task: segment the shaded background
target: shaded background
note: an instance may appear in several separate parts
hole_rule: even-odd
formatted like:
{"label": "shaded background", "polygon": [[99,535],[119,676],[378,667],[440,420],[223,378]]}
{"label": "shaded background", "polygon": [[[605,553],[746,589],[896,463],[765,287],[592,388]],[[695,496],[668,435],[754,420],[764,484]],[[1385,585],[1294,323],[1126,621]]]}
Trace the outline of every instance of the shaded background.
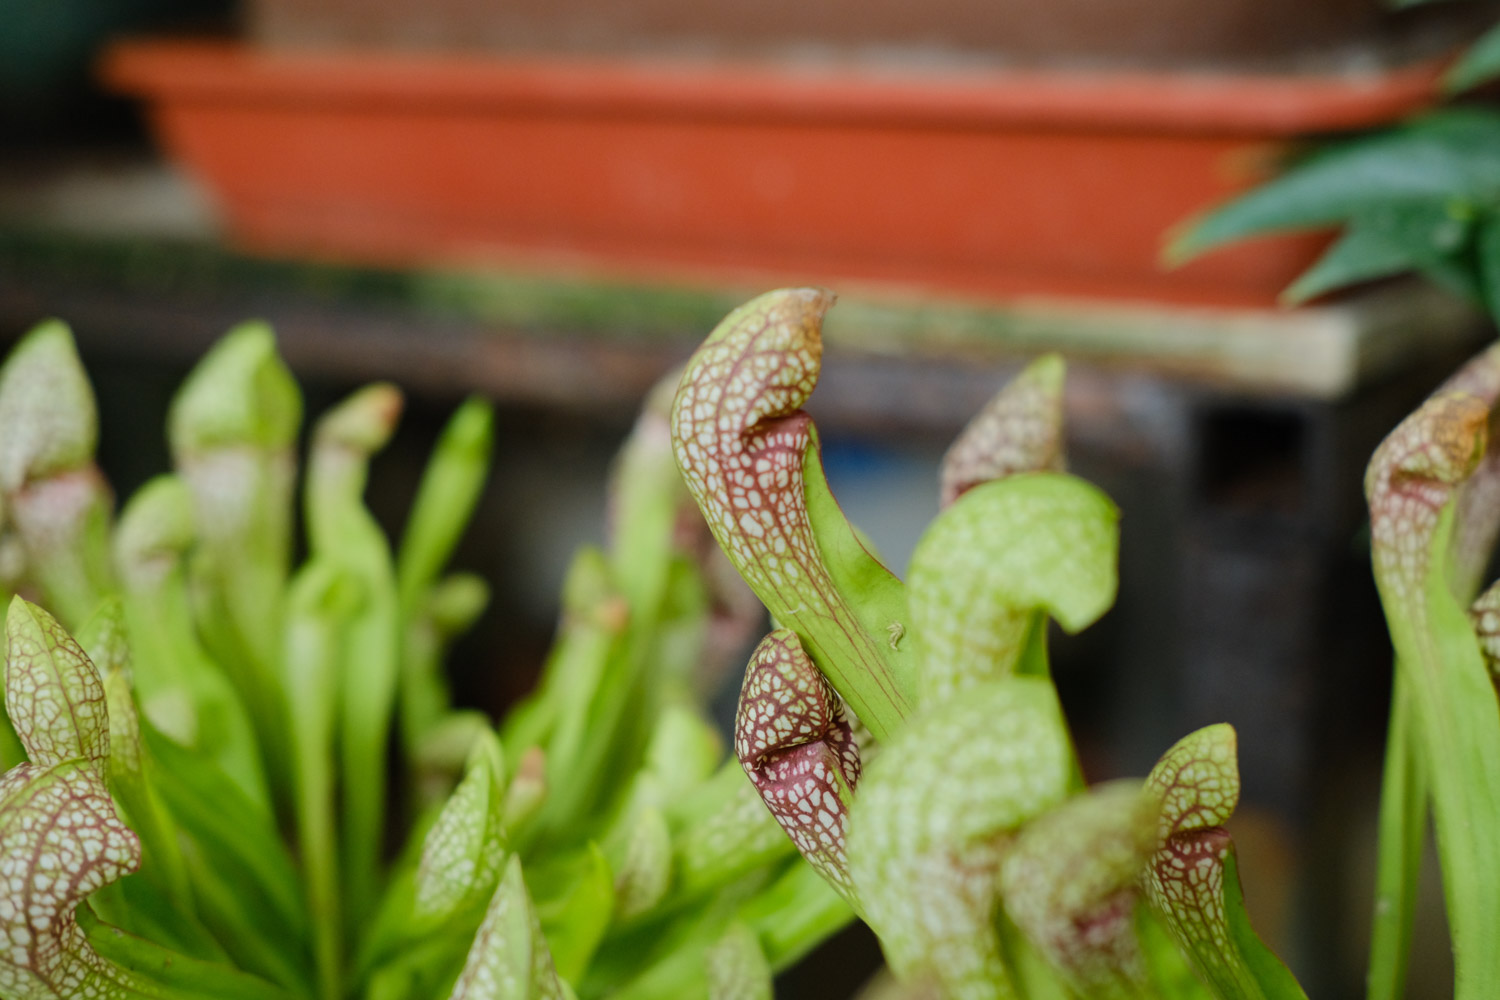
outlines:
{"label": "shaded background", "polygon": [[[646,387],[684,357],[731,304],[775,283],[840,280],[839,268],[700,268],[623,255],[539,256],[511,244],[393,261],[389,244],[367,254],[347,237],[332,251],[244,238],[213,180],[171,164],[153,139],[142,103],[102,91],[93,72],[104,46],[125,34],[166,32],[242,42],[251,52],[417,54],[422,59],[638,60],[796,72],[851,66],[864,75],[1014,70],[1057,73],[1250,74],[1261,80],[1383,79],[1452,48],[1494,17],[1494,5],[1452,4],[1399,13],[1359,0],[1233,4],[1091,2],[692,4],[673,0],[383,3],[195,0],[12,0],[0,44],[0,332],[8,341],[48,314],[71,322],[101,398],[101,462],[121,497],[168,464],[161,431],[170,394],[199,353],[236,319],[257,315],[273,321],[314,414],[368,378],[392,378],[410,392],[402,428],[371,477],[371,507],[395,531],[442,420],[465,393],[482,392],[498,404],[496,470],[459,562],[494,585],[493,608],[452,658],[458,701],[498,713],[531,685],[550,639],[562,573],[575,546],[601,538],[604,473]],[[829,480],[847,511],[899,571],[937,505],[936,466],[951,436],[1027,356],[1055,344],[1068,352],[1071,469],[1103,486],[1124,510],[1119,604],[1084,636],[1057,638],[1056,675],[1091,780],[1141,773],[1183,732],[1227,720],[1239,728],[1246,800],[1234,822],[1251,913],[1314,996],[1353,997],[1361,992],[1390,653],[1369,573],[1360,488],[1364,461],[1379,438],[1487,333],[1481,320],[1430,289],[1396,282],[1290,316],[1275,312],[1271,285],[1260,302],[1204,306],[1140,297],[985,294],[894,276],[859,276],[831,320],[827,373],[811,408],[823,431]],[[787,974],[783,996],[842,996],[879,961],[872,938],[855,928]],[[1424,899],[1411,995],[1441,997],[1451,990],[1436,884]],[[1112,171],[1105,156],[1076,179],[1081,191]],[[1066,218],[1070,204],[1039,205],[1039,217]],[[1090,241],[1076,241],[1077,267],[1090,267]],[[923,199],[892,180],[890,199]],[[732,682],[719,707],[733,713]]]}

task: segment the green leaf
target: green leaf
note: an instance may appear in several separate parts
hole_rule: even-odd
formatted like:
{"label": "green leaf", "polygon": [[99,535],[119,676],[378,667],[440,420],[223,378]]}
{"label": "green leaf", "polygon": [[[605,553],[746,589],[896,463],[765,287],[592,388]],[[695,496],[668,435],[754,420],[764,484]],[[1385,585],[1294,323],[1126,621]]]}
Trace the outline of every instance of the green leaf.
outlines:
{"label": "green leaf", "polygon": [[396,574],[386,536],[363,502],[370,458],[389,441],[402,407],[402,396],[392,385],[380,383],[360,389],[320,418],[315,428],[306,481],[306,511],[311,555],[359,581],[363,600],[346,627],[343,642],[342,681],[337,686],[342,702],[339,712],[340,764],[343,781],[341,842],[347,918],[353,928],[370,914],[380,882],[379,850],[385,828],[388,745],[399,684],[402,631]]}
{"label": "green leaf", "polygon": [[1161,1000],[1212,1000],[1213,994],[1198,976],[1154,910],[1149,905],[1136,908],[1136,931],[1142,954],[1146,961],[1152,986]]}
{"label": "green leaf", "polygon": [[707,952],[708,978],[708,1000],[773,1000],[774,994],[770,967],[754,932],[742,923],[734,923]]}
{"label": "green leaf", "polygon": [[291,554],[296,437],[302,416],[301,392],[277,353],[274,335],[265,323],[251,322],[233,328],[203,357],[179,389],[168,414],[168,436],[175,465],[191,496],[198,544],[191,570],[198,602],[197,625],[206,645],[241,693],[253,721],[269,774],[278,781],[288,772],[279,735],[285,730],[276,664],[280,651],[283,604]]}
{"label": "green leaf", "polygon": [[1296,980],[1255,935],[1243,910],[1232,837],[1221,827],[1233,814],[1240,792],[1234,729],[1222,723],[1190,733],[1166,752],[1148,776],[1146,787],[1159,803],[1157,847],[1142,881],[1147,898],[1196,971],[1219,1000],[1306,1000]]}
{"label": "green leaf", "polygon": [[138,872],[97,893],[90,902],[105,922],[169,947],[173,956],[189,956],[219,962],[228,961],[228,955],[198,919],[197,904],[183,855],[180,834],[156,791],[152,778],[157,766],[143,746],[139,716],[131,684],[131,660],[119,598],[109,598],[78,632],[77,641],[90,662],[101,671],[109,722],[107,784],[118,810],[141,842],[142,862]]}
{"label": "green leaf", "polygon": [[179,478],[161,475],[146,483],[126,504],[114,537],[115,560],[120,572],[126,629],[132,654],[132,677],[144,714],[158,729],[216,762],[247,796],[269,811],[271,799],[249,711],[222,667],[210,657],[200,641],[189,599],[185,564],[196,538],[191,494]]}
{"label": "green leaf", "polygon": [[487,478],[493,443],[493,412],[489,404],[478,398],[470,398],[457,410],[447,424],[427,464],[405,528],[399,550],[397,573],[403,613],[409,618],[415,614],[428,589],[434,585],[453,552],[471,518]]}
{"label": "green leaf", "polygon": [[1051,682],[1038,678],[1015,677],[979,684],[917,716],[867,767],[849,816],[848,865],[868,922],[879,936],[892,969],[905,980],[931,978],[952,996],[1008,998],[1016,995],[992,918],[999,901],[997,879],[1005,841],[1021,825],[1062,801],[1069,785],[1072,755],[1066,729]]}
{"label": "green leaf", "polygon": [[1000,885],[1007,914],[1078,994],[1095,1000],[1135,998],[1147,988],[1147,968],[1136,934],[1137,878],[1156,847],[1157,802],[1143,792],[1139,782],[1127,779],[1093,787],[1026,825],[1008,850],[1000,870]]}
{"label": "green leaf", "polygon": [[140,719],[131,685],[131,659],[124,626],[122,604],[117,598],[108,599],[79,631],[78,642],[91,662],[101,670],[108,717],[109,755],[108,786],[118,808],[141,841],[143,859],[139,878],[148,879],[174,910],[167,923],[185,948],[191,942],[204,957],[224,957],[196,921],[196,906],[181,852],[178,832],[153,787],[150,774],[154,769],[142,743]]}
{"label": "green leaf", "polygon": [[1377,868],[1367,983],[1367,1000],[1401,1000],[1405,992],[1423,851],[1427,832],[1429,786],[1414,728],[1412,695],[1405,687],[1412,681],[1407,671],[1398,670],[1394,685],[1382,778],[1377,849]]}
{"label": "green leaf", "polygon": [[724,758],[724,740],[716,723],[710,720],[699,706],[680,702],[665,705],[656,723],[641,774],[650,781],[650,804],[660,806],[698,787],[713,775]]}
{"label": "green leaf", "polygon": [[110,1000],[157,995],[131,974],[103,960],[89,944],[75,917],[75,910],[90,894],[135,870],[140,862],[140,845],[134,834],[119,820],[94,761],[75,758],[47,765],[21,764],[0,777],[0,868],[7,880],[7,892],[0,900],[0,994],[11,1000]]}
{"label": "green leaf", "polygon": [[1160,758],[1147,779],[1147,788],[1159,800],[1158,843],[1163,842],[1178,834],[1224,825],[1230,819],[1238,803],[1240,783],[1237,767],[1237,738],[1232,725],[1216,724],[1196,731],[1182,738]]}
{"label": "green leaf", "polygon": [[301,422],[301,395],[289,371],[276,353],[275,337],[267,324],[252,320],[230,330],[198,363],[173,402],[168,419],[168,433],[174,453],[185,455],[248,445],[273,450],[293,444]]}
{"label": "green leaf", "polygon": [[318,971],[320,996],[333,999],[339,994],[343,943],[336,818],[337,775],[336,740],[345,625],[356,612],[362,596],[358,579],[324,561],[313,559],[293,578],[286,610],[282,684],[287,697],[286,714],[290,722],[293,798],[306,901],[313,928],[313,951]]}
{"label": "green leaf", "polygon": [[1363,282],[1392,276],[1411,270],[1414,265],[1410,252],[1379,231],[1352,225],[1315,263],[1282,292],[1281,299],[1288,304],[1302,304],[1332,291]]}
{"label": "green leaf", "polygon": [[168,738],[148,724],[142,727],[145,751],[154,760],[153,783],[176,826],[191,847],[184,852],[202,919],[241,967],[293,990],[305,989],[312,979],[304,946],[311,938],[299,874],[269,814],[240,791],[216,764]]}
{"label": "green leaf", "polygon": [[544,900],[539,895],[536,905],[541,928],[558,975],[566,981],[576,981],[584,974],[610,925],[616,908],[615,877],[608,862],[598,847],[590,842],[569,866],[572,878],[564,891]]}
{"label": "green leaf", "polygon": [[1414,270],[1423,273],[1437,283],[1465,297],[1477,298],[1481,295],[1465,255],[1471,230],[1471,210],[1463,202],[1445,203],[1433,201],[1376,206],[1358,211],[1349,220],[1344,235],[1282,294],[1286,302],[1299,303],[1335,289],[1355,283]]}
{"label": "green leaf", "polygon": [[489,605],[491,596],[489,584],[475,573],[455,573],[440,580],[427,590],[417,612],[407,620],[399,702],[399,714],[406,751],[409,757],[419,757],[426,739],[443,725],[450,712],[451,696],[443,670],[444,656],[452,641],[469,630]]}
{"label": "green leaf", "polygon": [[674,372],[658,381],[647,396],[636,421],[613,463],[607,488],[608,505],[607,526],[610,569],[630,605],[640,615],[655,621],[666,597],[672,558],[681,547],[682,525],[699,523],[694,502],[684,483],[674,457],[671,430],[671,407],[681,372]]}
{"label": "green leaf", "polygon": [[754,931],[773,973],[784,971],[807,956],[819,944],[851,922],[856,915],[848,902],[818,873],[804,862],[795,859],[771,881],[738,906],[734,917]]}
{"label": "green leaf", "polygon": [[514,718],[508,719],[504,740],[508,749],[516,752],[532,743],[544,747],[549,793],[530,836],[573,834],[576,838],[581,823],[598,814],[597,803],[617,791],[608,784],[611,756],[622,752],[616,740],[620,718],[641,678],[630,661],[631,608],[617,588],[604,553],[586,546],[576,553],[564,583],[558,637],[547,659],[538,691]]}
{"label": "green leaf", "polygon": [[1471,89],[1489,81],[1500,75],[1500,24],[1489,30],[1467,48],[1462,56],[1445,73],[1443,83],[1446,90],[1451,94]]}
{"label": "green leaf", "polygon": [[524,882],[519,858],[513,856],[494,895],[468,955],[464,968],[450,996],[450,1000],[564,1000],[567,994],[555,970]]}
{"label": "green leaf", "polygon": [[694,898],[722,886],[756,868],[795,853],[795,847],[767,809],[754,786],[746,778],[737,760],[730,760],[696,790],[673,804],[668,813],[674,851],[673,869],[676,874],[676,893],[685,898]]}
{"label": "green leaf", "polygon": [[76,642],[104,680],[117,673],[124,674],[128,682],[132,674],[131,651],[125,625],[123,603],[117,595],[112,595],[103,600],[76,632]]}
{"label": "green leaf", "polygon": [[0,372],[0,426],[7,430],[0,438],[0,491],[24,551],[27,569],[41,588],[46,602],[70,625],[79,625],[113,584],[108,547],[108,529],[111,501],[108,488],[93,461],[99,431],[95,398],[66,326],[54,320],[39,325],[15,346]]}
{"label": "green leaf", "polygon": [[5,691],[7,710],[31,763],[44,767],[79,758],[103,775],[109,755],[109,722],[102,680],[82,649],[51,615],[19,597],[13,598],[7,614]]}
{"label": "green leaf", "polygon": [[93,462],[98,434],[98,412],[93,391],[79,359],[70,330],[61,321],[49,320],[35,327],[15,345],[0,372],[0,423],[7,431],[0,439],[0,490],[10,496],[33,482],[74,471]]}
{"label": "green leaf", "polygon": [[16,734],[7,714],[0,705],[0,773],[26,761],[24,748]]}
{"label": "green leaf", "polygon": [[833,296],[818,289],[771,291],[734,311],[715,329],[689,362],[673,405],[672,438],[682,475],[721,547],[780,624],[796,632],[813,661],[878,740],[892,735],[910,710],[916,681],[910,657],[889,642],[890,629],[905,622],[905,600],[901,584],[868,552],[847,523],[826,485],[812,420],[800,407],[814,390],[821,362],[820,324]]}
{"label": "green leaf", "polygon": [[613,895],[616,920],[627,921],[651,910],[666,897],[671,887],[672,871],[672,845],[671,832],[665,817],[658,808],[647,807],[638,811],[629,827],[622,859],[614,876]]}
{"label": "green leaf", "polygon": [[503,814],[504,827],[513,832],[527,827],[546,802],[548,791],[546,776],[546,761],[544,752],[539,747],[530,747],[521,754],[504,801]]}
{"label": "green leaf", "polygon": [[940,469],[941,503],[945,508],[974,485],[1024,472],[1064,470],[1063,412],[1064,363],[1060,355],[1050,353],[1031,362],[996,395],[967,425],[945,454]]}
{"label": "green leaf", "polygon": [[225,964],[201,961],[158,946],[125,933],[98,920],[86,906],[77,911],[79,925],[87,936],[89,942],[105,960],[137,977],[144,995],[165,997],[171,1000],[294,1000],[296,995]]}
{"label": "green leaf", "polygon": [[909,591],[913,643],[921,650],[923,698],[941,700],[957,690],[1015,671],[1033,629],[1037,611],[1051,614],[1071,633],[1090,625],[1112,605],[1117,587],[1118,511],[1103,493],[1079,479],[1053,472],[1009,476],[973,487],[934,520],[919,541],[912,558]]}
{"label": "green leaf", "polygon": [[769,810],[809,863],[852,903],[855,899],[845,848],[848,811],[860,773],[860,753],[839,697],[810,660],[794,631],[782,629],[770,633],[757,647],[746,670],[737,713],[735,740],[736,757]]}
{"label": "green leaf", "polygon": [[1174,240],[1167,252],[1168,259],[1178,263],[1216,246],[1268,232],[1325,227],[1347,221],[1365,211],[1387,209],[1395,205],[1464,203],[1474,205],[1493,203],[1500,190],[1500,114],[1466,107],[1433,113],[1397,128],[1330,147],[1294,165],[1279,177],[1211,212]]}
{"label": "green leaf", "polygon": [[[551,774],[555,793],[542,821],[549,832],[576,839],[580,830],[591,837],[609,839],[596,818],[624,815],[661,775],[647,776],[663,716],[672,704],[691,697],[687,689],[707,624],[703,584],[690,560],[706,531],[673,459],[668,412],[675,384],[662,379],[652,391],[611,469],[607,490],[607,550],[593,567],[579,560],[575,607],[583,612],[576,631],[564,621],[569,656],[557,661],[591,678],[585,683],[571,686],[549,668],[547,682],[555,726],[546,746]],[[597,659],[588,659],[589,647],[597,647]]]}
{"label": "green leaf", "polygon": [[1456,996],[1461,1000],[1491,996],[1500,990],[1500,953],[1490,932],[1500,921],[1500,899],[1483,887],[1500,878],[1500,860],[1490,848],[1490,833],[1500,829],[1500,707],[1477,640],[1453,588],[1452,545],[1458,514],[1457,494],[1487,453],[1488,403],[1464,392],[1443,391],[1434,396],[1393,431],[1375,452],[1366,479],[1375,574],[1396,654],[1397,669],[1406,672],[1423,766],[1428,775],[1456,963]]}
{"label": "green leaf", "polygon": [[501,806],[505,790],[503,751],[492,733],[476,741],[464,776],[426,836],[416,876],[416,894],[413,915],[422,927],[432,927],[492,895],[500,880],[507,855],[507,842],[501,823]]}
{"label": "green leaf", "polygon": [[1500,314],[1500,218],[1492,212],[1486,214],[1479,222],[1475,241],[1476,273],[1481,299],[1485,304],[1492,318]]}

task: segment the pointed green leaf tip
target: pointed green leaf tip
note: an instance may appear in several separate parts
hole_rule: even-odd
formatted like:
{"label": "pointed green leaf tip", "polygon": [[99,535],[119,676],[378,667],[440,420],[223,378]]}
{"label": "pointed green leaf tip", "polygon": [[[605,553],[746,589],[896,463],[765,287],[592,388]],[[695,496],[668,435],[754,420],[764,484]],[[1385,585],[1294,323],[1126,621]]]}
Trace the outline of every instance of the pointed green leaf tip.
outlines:
{"label": "pointed green leaf tip", "polygon": [[450,1000],[565,1000],[568,993],[556,973],[535,911],[523,880],[520,858],[512,856],[468,954],[464,968],[450,996]]}
{"label": "pointed green leaf tip", "polygon": [[472,573],[455,573],[436,582],[429,591],[425,609],[438,632],[445,637],[459,635],[467,631],[477,620],[487,607],[491,596],[489,583],[482,577]]}
{"label": "pointed green leaf tip", "polygon": [[773,1000],[774,995],[771,969],[755,933],[744,924],[736,922],[708,951],[706,957],[708,972],[708,1000]]}
{"label": "pointed green leaf tip", "polygon": [[1444,88],[1451,95],[1473,88],[1490,81],[1500,74],[1500,25],[1496,25],[1474,42],[1446,72],[1443,81]]}
{"label": "pointed green leaf tip", "polygon": [[993,920],[999,902],[997,877],[1005,843],[1017,828],[1063,800],[1070,780],[1071,748],[1052,684],[1040,678],[1013,677],[980,685],[917,716],[868,766],[850,812],[848,847],[850,872],[871,927],[879,934],[890,966],[904,980],[934,979],[948,997],[964,1000],[996,1000],[1016,996]]}
{"label": "pointed green leaf tip", "polygon": [[1233,814],[1240,792],[1234,729],[1222,723],[1194,732],[1177,743],[1162,757],[1146,781],[1147,791],[1159,801],[1157,848],[1141,880],[1145,895],[1199,976],[1221,1000],[1306,1000],[1294,977],[1253,933],[1243,906],[1233,840],[1221,826]]}
{"label": "pointed green leaf tip", "polygon": [[44,610],[17,597],[12,600],[7,614],[5,691],[7,712],[32,764],[47,766],[79,758],[94,767],[107,758],[109,749],[109,727],[104,688],[99,674],[84,652],[55,619]]}
{"label": "pointed green leaf tip", "polygon": [[1016,668],[1037,610],[1050,613],[1071,633],[1096,621],[1113,603],[1117,588],[1118,510],[1101,491],[1077,478],[1052,472],[1013,476],[979,485],[965,493],[927,528],[913,553],[908,590],[913,637],[921,652],[924,698],[942,698],[979,680],[1001,676]]}
{"label": "pointed green leaf tip", "polygon": [[661,810],[646,806],[632,822],[623,859],[613,881],[615,917],[623,921],[649,911],[666,897],[671,886],[673,849],[670,829]]}
{"label": "pointed green leaf tip", "polygon": [[494,435],[493,409],[480,398],[466,400],[449,420],[423,474],[400,545],[398,559],[398,588],[404,613],[410,618],[448,561],[471,517],[487,479]]}
{"label": "pointed green leaf tip", "polygon": [[893,734],[909,711],[914,685],[910,658],[889,642],[890,629],[904,620],[904,596],[900,583],[864,548],[838,508],[824,480],[812,419],[800,409],[816,386],[822,356],[821,322],[834,297],[819,288],[768,292],[730,313],[688,362],[672,408],[673,449],[685,481],[721,548],[778,622],[796,632],[811,658],[878,740]]}
{"label": "pointed green leaf tip", "polygon": [[426,838],[416,877],[415,917],[424,922],[440,922],[469,904],[484,900],[498,883],[508,848],[501,822],[505,784],[503,752],[493,732],[485,732],[474,743],[464,777],[447,801]]}
{"label": "pointed green leaf tip", "polygon": [[1158,841],[1164,842],[1177,835],[1223,825],[1230,819],[1238,803],[1240,784],[1237,766],[1237,743],[1234,728],[1227,724],[1217,724],[1196,731],[1183,738],[1162,756],[1147,779],[1147,789],[1160,799]]}
{"label": "pointed green leaf tip", "polygon": [[1064,470],[1063,414],[1064,362],[1060,355],[1048,354],[1035,360],[1005,386],[965,428],[943,457],[940,474],[941,504],[946,507],[973,486],[1023,472]]}
{"label": "pointed green leaf tip", "polygon": [[196,538],[193,501],[190,490],[180,478],[172,475],[161,475],[149,480],[127,502],[115,530],[113,542],[114,559],[127,590],[136,591],[160,586],[168,575],[178,568]]}
{"label": "pointed green leaf tip", "polygon": [[860,754],[840,699],[804,652],[795,633],[784,629],[770,633],[757,647],[746,670],[737,713],[735,740],[736,756],[767,807],[804,856],[847,900],[855,899],[845,851],[847,813],[860,773]]}
{"label": "pointed green leaf tip", "polygon": [[403,395],[395,385],[381,382],[362,387],[321,418],[315,427],[315,448],[342,448],[363,456],[370,456],[384,447],[394,431],[403,406]]}
{"label": "pointed green leaf tip", "polygon": [[301,394],[293,377],[277,354],[274,335],[266,323],[248,322],[231,329],[197,365],[174,400],[168,418],[168,434],[174,455],[178,458],[216,448],[248,445],[266,449],[282,449],[293,444],[301,419]]}
{"label": "pointed green leaf tip", "polygon": [[[142,767],[140,727],[132,681],[131,654],[124,618],[123,604],[118,596],[110,596],[78,631],[77,644],[101,677],[106,706],[107,742],[109,753],[108,778],[113,789],[118,792],[117,782],[137,780]],[[121,805],[129,816],[129,798],[121,797]]]}
{"label": "pointed green leaf tip", "polygon": [[1008,851],[1001,869],[1001,890],[1009,916],[1079,995],[1095,1000],[1135,998],[1146,986],[1146,967],[1135,931],[1135,911],[1139,896],[1137,879],[1156,846],[1157,802],[1137,781],[1128,779],[1094,787],[1026,825]]}
{"label": "pointed green leaf tip", "polygon": [[76,642],[101,675],[106,678],[116,673],[124,673],[129,676],[131,665],[131,654],[125,625],[123,602],[117,595],[106,598],[78,631]]}
{"label": "pointed green leaf tip", "polygon": [[98,421],[95,397],[78,356],[69,329],[59,321],[48,321],[35,328],[15,346],[0,372],[0,426],[6,430],[0,437],[0,492],[9,495],[25,487],[27,483],[77,469],[92,461],[97,441]]}
{"label": "pointed green leaf tip", "polygon": [[1442,510],[1452,498],[1455,490],[1474,470],[1486,450],[1489,409],[1483,401],[1466,393],[1441,393],[1430,398],[1387,437],[1373,456],[1364,482],[1371,511],[1372,548],[1378,582],[1399,602],[1414,602],[1431,566],[1430,546]]}

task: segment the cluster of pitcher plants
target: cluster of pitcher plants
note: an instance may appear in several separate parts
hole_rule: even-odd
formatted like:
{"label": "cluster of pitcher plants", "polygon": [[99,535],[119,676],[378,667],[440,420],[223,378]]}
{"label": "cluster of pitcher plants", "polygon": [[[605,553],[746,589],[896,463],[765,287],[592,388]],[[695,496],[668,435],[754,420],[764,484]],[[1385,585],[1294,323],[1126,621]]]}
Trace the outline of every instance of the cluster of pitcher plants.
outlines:
{"label": "cluster of pitcher plants", "polygon": [[[144,485],[118,512],[95,464],[96,404],[65,327],[46,323],[19,342],[0,374],[0,583],[8,593],[0,786],[0,997],[59,998],[474,1000],[770,998],[773,976],[857,916],[878,934],[890,970],[867,995],[912,1000],[1303,998],[1301,987],[1249,926],[1229,821],[1239,797],[1234,730],[1218,724],[1184,736],[1143,779],[1087,784],[1048,668],[1048,629],[1086,629],[1115,600],[1119,512],[1101,491],[1064,471],[1061,359],[1034,361],[969,424],[943,461],[940,512],[917,544],[905,584],[887,569],[829,492],[807,402],[819,376],[825,291],[785,289],[737,308],[647,403],[612,473],[607,546],[579,551],[564,584],[562,619],[536,691],[499,722],[451,707],[443,656],[488,602],[482,580],[446,569],[485,483],[493,424],[484,403],[463,404],[438,442],[397,545],[363,504],[370,461],[394,432],[402,397],[384,383],[362,389],[314,423],[299,475],[300,393],[264,326],[233,330],[187,378],[167,421],[175,470]],[[1401,995],[1426,818],[1435,819],[1462,1000],[1500,997],[1500,713],[1489,667],[1500,648],[1500,589],[1474,599],[1500,523],[1500,462],[1486,434],[1500,387],[1500,351],[1469,365],[1379,447],[1368,476],[1375,572],[1397,652],[1370,977],[1371,1000]],[[725,662],[749,647],[762,617],[733,570],[771,614],[772,627],[748,657],[732,739],[719,735],[705,709]]]}

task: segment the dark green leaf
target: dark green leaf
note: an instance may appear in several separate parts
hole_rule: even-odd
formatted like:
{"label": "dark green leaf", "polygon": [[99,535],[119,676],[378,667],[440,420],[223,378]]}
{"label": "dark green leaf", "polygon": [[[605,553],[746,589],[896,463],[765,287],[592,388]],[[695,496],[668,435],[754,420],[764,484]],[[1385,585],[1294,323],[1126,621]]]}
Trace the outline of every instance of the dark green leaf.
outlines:
{"label": "dark green leaf", "polygon": [[1452,109],[1431,114],[1399,128],[1330,147],[1291,167],[1285,174],[1211,212],[1174,241],[1167,251],[1168,259],[1181,262],[1215,246],[1252,236],[1276,231],[1321,228],[1346,222],[1360,213],[1399,204],[1490,204],[1500,198],[1500,114],[1479,109]]}
{"label": "dark green leaf", "polygon": [[1500,215],[1488,214],[1479,222],[1475,246],[1478,280],[1483,299],[1493,319],[1500,316]]}
{"label": "dark green leaf", "polygon": [[1451,93],[1467,90],[1487,82],[1500,75],[1500,24],[1489,30],[1468,48],[1463,55],[1446,73],[1443,81],[1446,89]]}

